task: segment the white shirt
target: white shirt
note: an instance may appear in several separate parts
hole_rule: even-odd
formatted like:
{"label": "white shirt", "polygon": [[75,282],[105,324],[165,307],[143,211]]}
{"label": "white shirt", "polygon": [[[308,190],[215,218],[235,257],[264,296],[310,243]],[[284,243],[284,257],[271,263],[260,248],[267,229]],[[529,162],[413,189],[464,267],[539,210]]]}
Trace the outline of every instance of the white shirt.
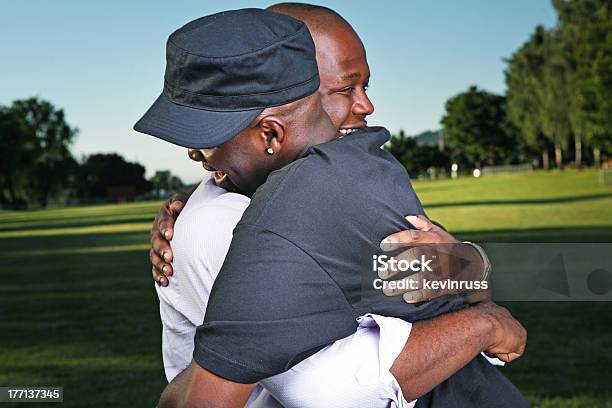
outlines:
{"label": "white shirt", "polygon": [[[367,314],[358,319],[359,327],[355,333],[327,347],[283,373],[263,380],[251,396],[247,404],[250,408],[291,407],[388,407],[409,408],[414,406],[415,401],[409,402],[405,401],[398,383],[389,370],[407,341],[412,325],[400,319]],[[189,199],[175,225],[173,239],[171,243],[174,256],[173,266],[174,272],[168,287],[156,287],[160,302],[160,314],[163,326],[162,337],[162,352],[166,376],[169,382],[191,362],[194,348],[194,338],[196,327],[202,324],[213,283],[222,265],[232,239],[232,232],[250,201],[247,197],[227,191],[216,186],[212,179],[206,179],[198,187]]]}

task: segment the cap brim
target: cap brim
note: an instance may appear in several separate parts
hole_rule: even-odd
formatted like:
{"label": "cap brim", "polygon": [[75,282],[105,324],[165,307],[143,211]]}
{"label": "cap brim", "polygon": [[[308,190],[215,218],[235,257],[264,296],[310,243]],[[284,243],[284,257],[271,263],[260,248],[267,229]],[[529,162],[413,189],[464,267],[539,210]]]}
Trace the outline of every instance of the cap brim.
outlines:
{"label": "cap brim", "polygon": [[173,103],[162,94],[157,99],[144,115],[134,126],[134,130],[145,133],[184,147],[198,149],[215,147],[224,143],[232,138],[246,128],[264,109],[259,109],[243,111],[215,111],[199,109]]}

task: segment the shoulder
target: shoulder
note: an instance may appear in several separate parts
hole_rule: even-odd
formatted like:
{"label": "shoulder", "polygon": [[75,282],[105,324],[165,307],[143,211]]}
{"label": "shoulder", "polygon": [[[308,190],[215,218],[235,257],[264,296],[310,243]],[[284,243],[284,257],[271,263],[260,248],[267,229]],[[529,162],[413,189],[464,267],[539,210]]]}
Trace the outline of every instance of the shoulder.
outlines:
{"label": "shoulder", "polygon": [[296,213],[304,218],[310,216],[308,223],[315,217],[321,222],[325,222],[322,218],[336,217],[349,212],[355,213],[364,210],[370,201],[393,188],[392,183],[402,182],[409,183],[408,176],[403,166],[381,147],[389,138],[389,132],[383,128],[366,128],[346,137],[311,147],[306,156],[271,174],[267,181],[254,195],[248,214],[248,222],[257,222],[267,227],[265,220],[282,218],[283,213],[292,218]]}
{"label": "shoulder", "polygon": [[249,198],[235,193],[230,193],[213,185],[202,183],[191,196],[176,222],[174,238],[171,243],[173,250],[176,254],[175,262],[193,264],[197,261],[201,264],[208,264],[215,265],[224,258],[232,238],[233,231],[249,204]]}
{"label": "shoulder", "polygon": [[232,228],[248,206],[250,202],[249,198],[243,195],[229,192],[215,185],[211,178],[201,182],[189,199],[184,209],[178,218],[177,224],[195,224],[199,225],[215,221],[215,224],[222,228],[224,224],[231,224],[234,219]]}
{"label": "shoulder", "polygon": [[403,167],[387,152],[381,148],[389,139],[389,132],[383,128],[365,128],[345,137],[326,143],[317,145],[310,148],[306,157],[297,162],[293,170],[285,177],[299,181],[304,186],[298,189],[310,188],[318,190],[351,191],[359,190],[360,185],[380,182],[381,171],[385,170],[390,171],[396,170],[403,171]]}

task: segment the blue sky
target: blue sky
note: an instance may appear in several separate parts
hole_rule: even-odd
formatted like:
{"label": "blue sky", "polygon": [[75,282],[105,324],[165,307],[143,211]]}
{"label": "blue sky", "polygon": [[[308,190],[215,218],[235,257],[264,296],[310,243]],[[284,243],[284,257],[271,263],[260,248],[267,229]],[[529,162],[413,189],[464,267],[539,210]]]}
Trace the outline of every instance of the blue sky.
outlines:
{"label": "blue sky", "polygon": [[[0,14],[0,35],[3,55],[0,71],[0,104],[8,104],[16,99],[38,95],[65,109],[69,123],[79,128],[80,133],[73,147],[76,156],[97,152],[118,152],[129,160],[136,160],[145,165],[150,176],[156,169],[170,169],[188,183],[201,178],[201,168],[189,160],[184,149],[132,131],[132,125],[160,93],[163,81],[165,42],[170,33],[185,23],[198,17],[227,9],[269,6],[269,1],[106,1],[102,2],[21,0],[3,4]],[[368,123],[383,126],[394,132],[402,128],[410,134],[438,128],[446,99],[474,84],[493,92],[504,93],[504,62],[528,37],[536,25],[554,26],[556,17],[549,0],[379,1],[312,1],[335,9],[353,25],[365,44],[372,75],[370,94],[377,110]]]}

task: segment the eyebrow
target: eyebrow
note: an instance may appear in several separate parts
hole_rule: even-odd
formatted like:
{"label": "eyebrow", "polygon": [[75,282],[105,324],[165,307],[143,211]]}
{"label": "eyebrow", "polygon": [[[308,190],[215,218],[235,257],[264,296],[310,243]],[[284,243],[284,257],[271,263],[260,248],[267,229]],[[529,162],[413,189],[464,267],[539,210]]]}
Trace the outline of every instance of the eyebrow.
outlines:
{"label": "eyebrow", "polygon": [[354,78],[358,78],[361,77],[361,74],[357,72],[353,72],[353,73],[346,74],[342,76],[341,77],[342,80],[349,80]]}

